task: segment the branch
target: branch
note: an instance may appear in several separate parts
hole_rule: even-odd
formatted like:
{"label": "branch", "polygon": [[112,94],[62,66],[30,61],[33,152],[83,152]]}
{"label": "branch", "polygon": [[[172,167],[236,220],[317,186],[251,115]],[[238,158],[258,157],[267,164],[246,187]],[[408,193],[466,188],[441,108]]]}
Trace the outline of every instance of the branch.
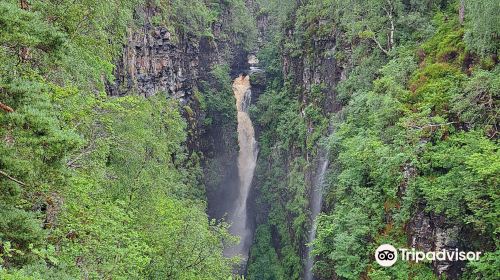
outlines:
{"label": "branch", "polygon": [[2,175],[11,180],[12,181],[16,182],[18,184],[23,186],[27,186],[28,185],[21,181],[20,181],[13,177],[12,177],[6,173],[4,171],[0,170],[0,175]]}
{"label": "branch", "polygon": [[0,103],[0,109],[1,109],[7,112],[14,112],[14,110],[10,107],[6,105],[1,102]]}
{"label": "branch", "polygon": [[381,51],[383,51],[384,54],[389,55],[388,51],[384,49],[376,38],[375,35],[371,38],[374,42],[375,42]]}
{"label": "branch", "polygon": [[82,157],[87,155],[94,151],[94,143],[92,142],[90,146],[86,148],[78,155],[73,159],[70,160],[66,163],[68,167],[72,168],[75,167],[75,163],[82,158]]}
{"label": "branch", "polygon": [[366,38],[372,39],[377,45],[380,50],[386,55],[388,56],[389,55],[388,51],[384,49],[380,43],[376,38],[376,33],[372,31],[372,30],[367,24],[366,26],[367,30],[370,34],[371,36],[368,37],[368,35]]}
{"label": "branch", "polygon": [[457,123],[458,122],[447,122],[449,123],[437,124],[430,124],[419,127],[421,126],[418,126],[412,125],[411,128],[417,129],[421,129],[419,130],[426,128],[438,127],[443,126],[449,125]]}

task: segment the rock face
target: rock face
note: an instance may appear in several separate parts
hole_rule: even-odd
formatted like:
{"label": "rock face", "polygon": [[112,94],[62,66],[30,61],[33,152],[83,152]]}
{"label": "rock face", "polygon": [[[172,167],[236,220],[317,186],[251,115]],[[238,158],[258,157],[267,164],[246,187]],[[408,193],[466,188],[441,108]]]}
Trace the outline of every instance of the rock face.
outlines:
{"label": "rock face", "polygon": [[142,7],[135,12],[144,20],[144,24],[139,28],[129,28],[127,39],[122,55],[116,64],[115,77],[114,83],[108,84],[108,95],[117,96],[132,94],[137,94],[147,97],[162,93],[187,102],[200,80],[206,80],[213,65],[225,63],[236,66],[241,61],[247,61],[239,57],[246,57],[246,53],[239,53],[230,40],[221,39],[224,27],[227,23],[228,11],[224,11],[220,22],[215,23],[212,28],[213,38],[171,33],[165,26],[152,24],[152,19],[157,12],[154,7]]}
{"label": "rock face", "polygon": [[175,42],[171,33],[164,26],[154,26],[147,22],[142,28],[136,31],[129,31],[128,41],[125,47],[120,61],[118,61],[115,73],[116,78],[115,83],[109,87],[109,93],[115,96],[136,93],[148,97],[156,94],[162,92],[180,99],[184,99],[191,94],[199,73],[199,44],[197,40],[187,37],[182,38]]}
{"label": "rock face", "polygon": [[[314,101],[308,98],[313,86],[320,86],[323,93],[326,97],[325,101],[322,105],[325,113],[337,112],[341,109],[341,105],[336,99],[336,94],[334,90],[335,86],[340,80],[345,78],[343,73],[348,66],[345,62],[340,62],[335,58],[335,54],[338,47],[337,44],[339,34],[331,34],[330,36],[319,38],[312,38],[309,49],[304,51],[308,54],[297,56],[293,54],[285,54],[283,58],[283,72],[285,76],[293,77],[295,87],[302,88],[302,104],[308,104]],[[288,41],[294,42],[294,29],[287,29],[286,36]],[[319,25],[323,24],[320,21]]]}
{"label": "rock face", "polygon": [[[421,202],[417,207],[406,227],[407,228],[408,244],[411,248],[415,248],[427,252],[432,251],[451,250],[455,250],[455,248],[464,249],[459,242],[460,230],[457,226],[449,225],[447,224],[444,216],[425,212],[425,205]],[[435,261],[431,264],[437,276],[444,276],[448,279],[457,279],[461,271],[465,264],[459,261]]]}

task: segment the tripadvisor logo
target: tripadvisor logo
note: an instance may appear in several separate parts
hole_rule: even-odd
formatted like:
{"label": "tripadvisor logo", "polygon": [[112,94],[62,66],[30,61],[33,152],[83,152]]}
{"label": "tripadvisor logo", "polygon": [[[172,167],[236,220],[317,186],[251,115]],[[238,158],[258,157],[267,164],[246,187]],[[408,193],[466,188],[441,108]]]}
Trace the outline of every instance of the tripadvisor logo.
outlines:
{"label": "tripadvisor logo", "polygon": [[439,251],[424,252],[422,251],[416,251],[415,248],[410,249],[402,248],[397,249],[393,246],[389,244],[383,244],[378,247],[375,252],[375,258],[378,264],[384,267],[389,267],[395,264],[398,259],[398,254],[401,260],[406,261],[413,261],[417,263],[423,261],[436,261],[434,260],[443,261],[478,261],[482,252],[469,252],[459,251],[458,249],[450,250],[443,249]]}
{"label": "tripadvisor logo", "polygon": [[385,267],[389,267],[393,265],[397,260],[397,250],[391,245],[387,244],[383,244],[378,247],[375,253],[375,258],[377,262],[378,263],[382,266]]}

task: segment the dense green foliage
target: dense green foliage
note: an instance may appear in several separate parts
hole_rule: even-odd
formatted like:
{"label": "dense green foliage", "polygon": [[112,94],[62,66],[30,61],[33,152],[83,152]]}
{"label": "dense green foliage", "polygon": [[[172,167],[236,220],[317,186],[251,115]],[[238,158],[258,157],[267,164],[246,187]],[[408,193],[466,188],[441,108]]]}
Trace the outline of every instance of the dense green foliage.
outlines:
{"label": "dense green foliage", "polygon": [[[500,67],[498,63],[500,9],[498,1],[328,0],[224,0],[26,1],[2,0],[0,10],[0,279],[231,279],[237,260],[223,257],[223,245],[234,241],[225,222],[212,220],[207,215],[207,193],[215,193],[227,169],[234,168],[237,148],[235,103],[228,57],[238,50],[253,52],[259,44],[258,56],[267,76],[267,89],[249,110],[259,136],[259,157],[254,181],[257,225],[247,267],[248,279],[302,279],[307,246],[313,246],[315,275],[321,279],[440,279],[435,263],[399,262],[391,268],[381,268],[372,255],[379,244],[389,243],[399,247],[439,246],[435,235],[424,241],[420,235],[440,233],[462,250],[484,252],[479,261],[455,264],[460,279],[499,279],[500,179],[499,122]],[[208,58],[212,67],[182,106],[175,100],[160,94],[147,98],[136,96],[107,97],[106,84],[113,79],[114,61],[120,54],[128,32],[150,22],[171,31],[174,44],[181,40],[223,52]],[[319,151],[328,152],[330,162],[316,238],[312,244],[306,244],[311,225],[310,202]],[[207,149],[200,152],[188,145],[189,140],[201,142],[193,146]],[[267,34],[257,34],[257,18],[261,27]],[[418,224],[424,219],[430,224],[426,229]]]}
{"label": "dense green foliage", "polygon": [[[304,250],[309,222],[307,197],[311,187],[310,177],[314,169],[314,158],[322,135],[327,135],[329,109],[324,106],[325,94],[334,94],[342,109],[331,113],[333,133],[327,137],[331,161],[325,194],[324,212],[320,217],[314,251],[316,257],[314,273],[322,279],[409,279],[438,279],[430,263],[414,264],[401,262],[389,269],[380,267],[374,260],[373,252],[382,242],[410,248],[412,222],[423,214],[445,219],[444,228],[457,230],[456,242],[461,249],[486,252],[479,262],[466,263],[462,279],[498,279],[499,175],[498,127],[499,69],[496,56],[498,49],[498,1],[474,1],[466,6],[464,25],[459,24],[458,3],[428,1],[349,1],[323,0],[300,3],[287,19],[281,19],[286,36],[281,35],[280,46],[267,45],[260,55],[274,79],[254,110],[254,117],[262,128],[260,160],[257,175],[260,207],[268,217],[256,237],[250,268],[271,258],[273,272],[266,270],[267,279],[299,279],[302,274]],[[287,70],[289,75],[282,78],[277,54],[289,64],[298,60],[312,68],[326,58],[333,58],[345,71],[344,78],[331,89],[314,81],[311,87],[304,87],[301,71]],[[249,269],[249,279],[262,279],[257,270]],[[273,242],[261,234],[267,227],[273,236]],[[331,49],[318,49],[333,40],[335,48]]]}
{"label": "dense green foliage", "polygon": [[147,1],[150,8],[158,12],[154,18],[154,23],[165,25],[175,34],[195,36],[204,36],[214,39],[213,28],[214,25],[220,25],[222,28],[216,39],[229,40],[238,46],[245,50],[250,51],[254,48],[257,34],[255,22],[243,0],[226,0],[222,1],[214,0],[153,0]]}
{"label": "dense green foliage", "polygon": [[498,1],[486,0],[480,1],[466,1],[465,10],[466,8],[466,30],[465,39],[470,49],[481,55],[485,56],[492,53],[496,53],[498,50],[499,44],[498,40],[500,32],[500,20],[497,13],[500,8],[500,4]]}
{"label": "dense green foliage", "polygon": [[255,238],[255,243],[249,255],[253,258],[250,262],[251,265],[248,268],[248,274],[254,279],[266,279],[273,280],[284,279],[284,273],[281,266],[280,267],[278,257],[272,246],[271,240],[272,234],[268,226],[263,225],[256,229]]}
{"label": "dense green foliage", "polygon": [[126,27],[132,25],[133,10],[139,1],[36,1],[26,9],[21,9],[18,1],[1,1],[0,9],[0,100],[14,109],[12,113],[0,112],[0,251],[0,279],[214,279],[227,279],[231,274],[232,260],[222,257],[222,241],[232,239],[227,232],[227,225],[208,220],[198,152],[185,150],[187,127],[176,102],[161,95],[147,99],[136,96],[109,98],[104,91],[104,81],[112,76],[113,60],[120,50]]}

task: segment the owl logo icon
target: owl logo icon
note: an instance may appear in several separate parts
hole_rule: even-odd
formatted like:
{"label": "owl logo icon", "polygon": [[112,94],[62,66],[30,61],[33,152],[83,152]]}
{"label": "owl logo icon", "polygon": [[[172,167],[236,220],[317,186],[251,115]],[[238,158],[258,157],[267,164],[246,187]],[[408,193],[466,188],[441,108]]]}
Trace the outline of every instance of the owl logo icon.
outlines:
{"label": "owl logo icon", "polygon": [[397,260],[397,252],[396,248],[389,244],[383,244],[378,247],[375,252],[375,258],[378,264],[384,267],[389,267],[393,265]]}

